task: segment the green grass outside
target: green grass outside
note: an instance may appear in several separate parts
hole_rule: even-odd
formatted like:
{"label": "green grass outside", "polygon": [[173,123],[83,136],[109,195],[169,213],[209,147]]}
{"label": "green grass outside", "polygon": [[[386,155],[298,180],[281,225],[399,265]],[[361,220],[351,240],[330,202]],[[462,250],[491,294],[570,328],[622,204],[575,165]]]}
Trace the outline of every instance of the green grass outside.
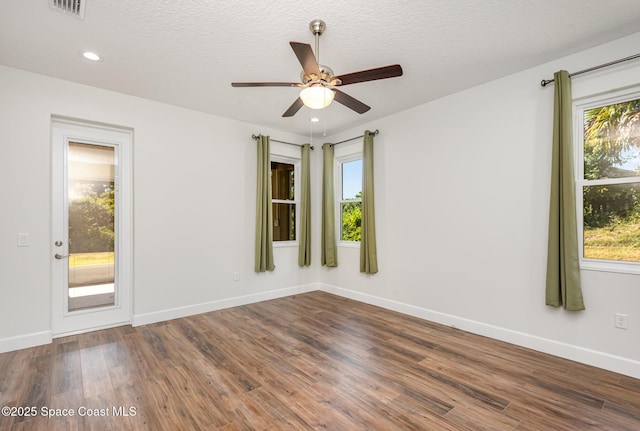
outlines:
{"label": "green grass outside", "polygon": [[584,257],[595,259],[614,260],[640,262],[640,220],[635,220],[602,228],[592,229],[585,229],[584,234]]}
{"label": "green grass outside", "polygon": [[98,265],[105,264],[114,263],[114,252],[98,252],[94,253],[77,253],[69,255],[69,266],[74,267],[79,266]]}

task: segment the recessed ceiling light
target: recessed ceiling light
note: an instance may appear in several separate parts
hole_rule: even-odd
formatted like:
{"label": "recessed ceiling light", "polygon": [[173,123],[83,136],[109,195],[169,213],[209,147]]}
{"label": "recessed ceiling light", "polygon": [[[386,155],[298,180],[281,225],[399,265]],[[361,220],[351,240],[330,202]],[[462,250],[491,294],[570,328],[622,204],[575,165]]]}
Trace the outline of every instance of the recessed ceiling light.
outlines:
{"label": "recessed ceiling light", "polygon": [[320,121],[320,119],[316,117],[312,117],[311,119],[310,117],[310,121],[314,123],[316,123]]}
{"label": "recessed ceiling light", "polygon": [[101,59],[101,57],[97,54],[93,52],[89,51],[85,51],[84,53],[83,51],[83,57],[89,60],[94,61],[100,61]]}

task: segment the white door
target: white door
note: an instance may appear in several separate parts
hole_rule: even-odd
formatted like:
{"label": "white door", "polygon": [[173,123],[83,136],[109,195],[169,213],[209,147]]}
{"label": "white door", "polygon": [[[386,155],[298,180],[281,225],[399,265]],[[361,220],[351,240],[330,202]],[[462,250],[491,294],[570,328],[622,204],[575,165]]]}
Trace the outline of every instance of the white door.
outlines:
{"label": "white door", "polygon": [[54,336],[61,336],[131,323],[131,285],[132,249],[131,156],[132,136],[131,131],[55,119],[52,122],[52,241],[51,248],[52,270],[52,328]]}

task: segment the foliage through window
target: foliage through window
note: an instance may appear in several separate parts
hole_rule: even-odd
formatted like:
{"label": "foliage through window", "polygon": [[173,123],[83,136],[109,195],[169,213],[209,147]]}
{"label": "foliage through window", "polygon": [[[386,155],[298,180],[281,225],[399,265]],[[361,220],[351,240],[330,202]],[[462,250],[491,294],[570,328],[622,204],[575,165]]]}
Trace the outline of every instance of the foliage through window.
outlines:
{"label": "foliage through window", "polygon": [[636,98],[615,103],[587,108],[579,111],[582,115],[582,154],[583,172],[577,183],[578,196],[582,198],[583,216],[583,259],[619,262],[640,262],[640,99]]}
{"label": "foliage through window", "polygon": [[291,163],[272,161],[271,166],[272,192],[273,230],[273,241],[294,241],[296,238],[296,203],[295,180],[295,165]]}
{"label": "foliage through window", "polygon": [[115,240],[114,227],[114,219],[115,198],[114,183],[98,184],[89,181],[71,180],[72,188],[69,194],[69,206],[68,210],[69,224],[69,253],[75,254],[80,253],[113,252]]}
{"label": "foliage through window", "polygon": [[362,159],[357,160],[347,161],[340,163],[340,203],[339,207],[340,215],[340,241],[361,242],[362,202]]}

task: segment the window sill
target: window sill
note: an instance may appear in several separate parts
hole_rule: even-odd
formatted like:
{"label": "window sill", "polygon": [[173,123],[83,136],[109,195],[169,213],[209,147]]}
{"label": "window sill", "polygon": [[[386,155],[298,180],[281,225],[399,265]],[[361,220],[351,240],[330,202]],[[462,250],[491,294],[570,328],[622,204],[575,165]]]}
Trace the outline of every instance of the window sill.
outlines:
{"label": "window sill", "polygon": [[297,247],[298,246],[298,242],[296,241],[273,241],[273,243],[272,243],[274,248]]}
{"label": "window sill", "polygon": [[580,263],[580,270],[588,271],[607,272],[640,275],[640,264],[636,263],[624,263],[604,262],[584,261]]}
{"label": "window sill", "polygon": [[337,245],[338,247],[353,248],[360,248],[360,242],[340,241],[338,241]]}

